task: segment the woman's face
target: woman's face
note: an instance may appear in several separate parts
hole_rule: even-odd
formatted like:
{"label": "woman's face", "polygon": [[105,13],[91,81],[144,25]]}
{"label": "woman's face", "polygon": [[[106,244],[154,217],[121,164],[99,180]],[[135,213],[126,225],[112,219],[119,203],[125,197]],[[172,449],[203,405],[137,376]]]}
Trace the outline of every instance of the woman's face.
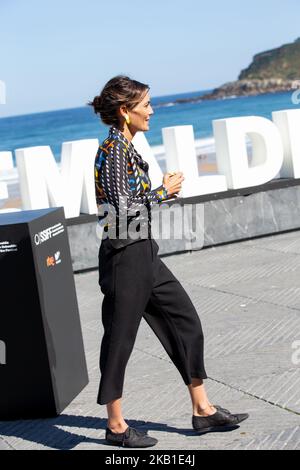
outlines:
{"label": "woman's face", "polygon": [[150,96],[148,91],[141,102],[136,105],[133,109],[127,112],[127,113],[130,118],[130,122],[129,126],[134,132],[141,131],[145,131],[149,130],[149,121],[150,117],[154,112],[151,106],[150,101]]}

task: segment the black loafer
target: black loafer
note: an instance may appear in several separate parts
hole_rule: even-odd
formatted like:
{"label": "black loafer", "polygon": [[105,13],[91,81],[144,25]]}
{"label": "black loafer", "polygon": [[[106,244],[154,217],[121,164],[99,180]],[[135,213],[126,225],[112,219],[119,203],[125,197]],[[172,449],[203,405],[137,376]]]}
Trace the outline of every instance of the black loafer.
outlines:
{"label": "black loafer", "polygon": [[240,423],[249,417],[249,414],[245,413],[233,413],[229,411],[230,410],[224,408],[219,405],[213,405],[217,410],[222,412],[226,414],[230,414],[237,417],[239,421]]}
{"label": "black loafer", "polygon": [[227,414],[232,414],[228,409],[224,408],[219,405],[213,405],[217,410]]}
{"label": "black loafer", "polygon": [[249,415],[247,413],[239,414],[230,414],[217,410],[217,412],[211,415],[207,416],[192,416],[192,423],[194,430],[198,433],[202,433],[218,431],[226,431],[236,429],[238,424],[248,418]]}
{"label": "black loafer", "polygon": [[132,427],[128,426],[128,428],[122,433],[116,433],[112,432],[109,428],[106,428],[105,438],[107,443],[118,446],[129,447],[149,447],[153,446],[157,444],[158,440],[149,436],[148,436],[147,432],[140,431]]}

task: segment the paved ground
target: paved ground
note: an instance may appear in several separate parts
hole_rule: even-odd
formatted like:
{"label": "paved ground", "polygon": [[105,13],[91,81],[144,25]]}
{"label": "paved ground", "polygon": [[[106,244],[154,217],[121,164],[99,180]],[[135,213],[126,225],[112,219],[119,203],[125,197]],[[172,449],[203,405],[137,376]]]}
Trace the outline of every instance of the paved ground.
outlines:
{"label": "paved ground", "polygon": [[[247,411],[251,415],[238,429],[225,433],[212,433],[200,436],[191,430],[191,405],[188,391],[176,369],[147,323],[142,321],[135,346],[126,370],[123,405],[124,415],[128,424],[149,430],[149,434],[160,439],[154,449],[300,449],[300,231],[161,258],[180,280],[193,300],[201,319],[205,335],[206,367],[209,377],[206,383],[211,401],[235,411]],[[0,422],[0,449],[115,449],[105,445],[106,408],[95,403],[99,379],[98,360],[101,335],[101,293],[98,287],[97,271],[75,276],[90,378],[90,383],[65,411],[56,419],[28,421]]]}

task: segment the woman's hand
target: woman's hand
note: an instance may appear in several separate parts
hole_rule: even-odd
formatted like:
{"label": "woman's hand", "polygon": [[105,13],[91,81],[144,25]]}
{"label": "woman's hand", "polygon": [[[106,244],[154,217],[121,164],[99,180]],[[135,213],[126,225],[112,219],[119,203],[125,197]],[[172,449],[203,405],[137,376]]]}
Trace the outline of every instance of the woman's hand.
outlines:
{"label": "woman's hand", "polygon": [[181,184],[184,179],[185,179],[182,172],[174,172],[172,173],[168,173],[164,174],[163,180],[163,184],[165,187],[167,191],[168,196],[172,197],[177,196],[181,189]]}

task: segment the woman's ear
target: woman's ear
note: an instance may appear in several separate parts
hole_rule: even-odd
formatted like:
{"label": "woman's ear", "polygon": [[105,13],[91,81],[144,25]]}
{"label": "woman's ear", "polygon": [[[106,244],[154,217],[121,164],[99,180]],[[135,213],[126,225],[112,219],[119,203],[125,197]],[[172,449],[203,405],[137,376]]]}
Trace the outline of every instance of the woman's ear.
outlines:
{"label": "woman's ear", "polygon": [[123,116],[124,120],[126,115],[127,115],[127,109],[125,105],[121,105],[123,106],[120,106],[119,111],[122,118]]}

